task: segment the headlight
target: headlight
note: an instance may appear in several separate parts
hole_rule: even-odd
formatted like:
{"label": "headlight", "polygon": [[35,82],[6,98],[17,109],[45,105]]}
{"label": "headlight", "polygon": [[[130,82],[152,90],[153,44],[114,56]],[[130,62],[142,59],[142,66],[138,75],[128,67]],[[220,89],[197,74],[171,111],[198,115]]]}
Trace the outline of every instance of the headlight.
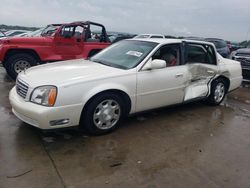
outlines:
{"label": "headlight", "polygon": [[32,93],[30,99],[31,102],[42,105],[47,106],[53,106],[55,104],[57,93],[57,88],[54,86],[42,86],[35,88]]}

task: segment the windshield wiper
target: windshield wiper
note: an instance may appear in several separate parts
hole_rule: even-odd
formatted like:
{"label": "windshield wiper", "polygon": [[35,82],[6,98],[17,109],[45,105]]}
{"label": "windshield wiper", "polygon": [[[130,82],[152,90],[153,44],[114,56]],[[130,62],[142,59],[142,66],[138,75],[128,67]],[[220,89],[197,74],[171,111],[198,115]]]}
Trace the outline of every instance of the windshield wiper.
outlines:
{"label": "windshield wiper", "polygon": [[113,67],[121,69],[127,69],[127,67],[117,64],[112,64],[112,68]]}
{"label": "windshield wiper", "polygon": [[100,60],[96,60],[90,59],[91,61],[104,65],[116,68],[123,69],[127,69],[127,67],[117,64],[114,64],[106,62]]}
{"label": "windshield wiper", "polygon": [[102,61],[98,60],[94,60],[90,59],[92,61],[100,64],[107,65],[107,64]]}

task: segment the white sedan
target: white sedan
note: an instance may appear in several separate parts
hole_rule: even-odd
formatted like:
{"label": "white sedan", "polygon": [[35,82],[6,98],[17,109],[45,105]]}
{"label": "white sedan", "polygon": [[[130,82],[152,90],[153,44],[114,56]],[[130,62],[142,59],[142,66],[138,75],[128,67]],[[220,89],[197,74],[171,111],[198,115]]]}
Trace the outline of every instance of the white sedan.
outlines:
{"label": "white sedan", "polygon": [[41,129],[51,129],[68,127],[78,125],[86,131],[92,134],[105,134],[117,128],[121,119],[127,115],[147,110],[189,101],[205,99],[211,104],[216,105],[220,104],[223,100],[226,93],[235,89],[241,85],[242,79],[241,67],[239,62],[223,58],[217,53],[213,44],[205,42],[170,39],[130,39],[113,44],[88,60],[79,59],[33,67],[20,73],[17,78],[16,85],[10,92],[9,97],[13,113],[20,119],[25,122]]}

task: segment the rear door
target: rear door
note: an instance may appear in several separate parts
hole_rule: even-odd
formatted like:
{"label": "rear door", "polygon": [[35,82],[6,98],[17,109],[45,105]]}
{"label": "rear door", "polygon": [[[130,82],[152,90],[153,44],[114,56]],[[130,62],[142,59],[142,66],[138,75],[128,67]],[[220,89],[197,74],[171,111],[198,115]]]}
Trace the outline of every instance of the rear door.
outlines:
{"label": "rear door", "polygon": [[187,86],[185,90],[185,94],[184,101],[197,98],[205,97],[208,95],[209,91],[209,84],[214,77],[215,77],[218,72],[216,53],[213,46],[207,44],[195,43],[185,43],[185,62],[188,68],[188,79]]}

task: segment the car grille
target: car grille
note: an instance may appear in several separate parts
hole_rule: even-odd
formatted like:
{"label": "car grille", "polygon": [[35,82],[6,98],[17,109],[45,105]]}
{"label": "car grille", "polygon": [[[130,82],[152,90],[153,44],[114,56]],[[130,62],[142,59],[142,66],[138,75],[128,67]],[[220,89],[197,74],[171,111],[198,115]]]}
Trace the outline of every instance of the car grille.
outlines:
{"label": "car grille", "polygon": [[239,56],[241,57],[237,56],[236,55],[235,60],[236,60],[240,62],[241,62],[242,67],[249,67],[250,69],[250,57],[245,57]]}
{"label": "car grille", "polygon": [[17,79],[16,84],[16,90],[18,94],[19,95],[24,98],[26,98],[26,97],[28,90],[29,87],[28,84],[27,84],[21,80],[19,79]]}
{"label": "car grille", "polygon": [[238,53],[234,55],[244,57],[250,57],[250,54],[246,53]]}

